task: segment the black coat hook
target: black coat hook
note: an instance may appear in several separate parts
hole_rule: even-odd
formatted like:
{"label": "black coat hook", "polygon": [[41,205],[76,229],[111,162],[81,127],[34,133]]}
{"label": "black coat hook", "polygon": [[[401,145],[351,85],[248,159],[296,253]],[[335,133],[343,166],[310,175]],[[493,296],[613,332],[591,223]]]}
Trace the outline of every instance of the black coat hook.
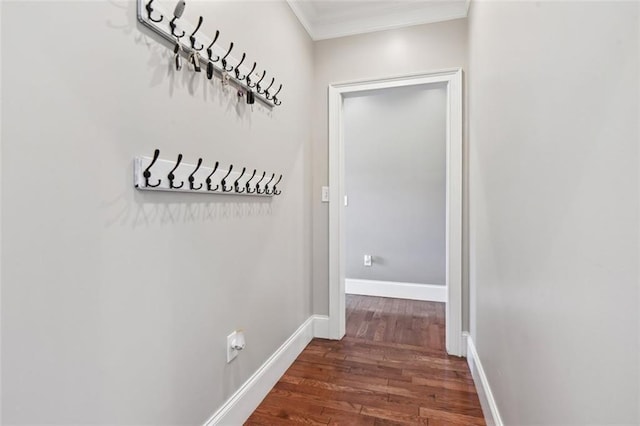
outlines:
{"label": "black coat hook", "polygon": [[275,176],[275,172],[274,174],[272,174],[271,178],[267,183],[262,191],[259,189],[259,185],[257,183],[256,188],[256,192],[259,194],[265,194],[268,189],[268,184],[272,181]]}
{"label": "black coat hook", "polygon": [[264,70],[262,75],[260,79],[256,84],[256,89],[259,94],[263,94],[264,92],[265,91],[261,91],[261,83],[263,80],[266,74],[266,70]]}
{"label": "black coat hook", "polygon": [[207,185],[207,190],[210,191],[217,191],[219,187],[219,185],[216,185],[216,187],[212,189],[211,185],[212,181],[211,178],[216,171],[219,165],[219,163],[217,160],[216,162],[213,169],[213,170],[209,176],[207,177],[205,181]]}
{"label": "black coat hook", "polygon": [[164,17],[161,13],[159,19],[155,19],[152,17],[152,13],[154,10],[152,6],[152,4],[154,0],[150,0],[146,5],[145,7],[148,15],[148,19],[153,22],[157,22],[155,23],[161,22],[164,18]]}
{"label": "black coat hook", "polygon": [[245,190],[237,192],[244,192],[251,193],[255,192],[255,190],[251,191],[250,188],[250,181],[255,177],[257,169],[254,169],[252,174],[250,178],[245,182]]}
{"label": "black coat hook", "polygon": [[282,191],[278,191],[277,189],[277,185],[279,184],[281,180],[283,175],[281,174],[279,178],[275,184],[273,185],[272,190],[273,194],[278,195],[280,195]]}
{"label": "black coat hook", "polygon": [[171,32],[173,36],[179,39],[185,36],[185,30],[180,35],[175,32],[177,26],[175,21],[181,17],[184,11],[186,4],[184,0],[180,0],[177,4],[174,10],[174,17],[171,19],[170,24]]}
{"label": "black coat hook", "polygon": [[177,161],[173,169],[169,172],[168,177],[171,189],[178,189],[183,187],[184,183],[185,182],[181,182],[179,186],[174,185],[173,180],[174,182],[175,177],[174,173],[176,169],[177,169],[181,162],[183,157],[182,154],[179,154],[177,160]]}
{"label": "black coat hook", "polygon": [[268,194],[266,195],[270,195],[274,192],[270,191],[269,190],[269,185],[274,178],[275,177],[275,173],[273,173],[271,179],[265,184],[265,188],[264,193]]}
{"label": "black coat hook", "polygon": [[241,77],[238,74],[238,70],[236,66],[236,77],[240,80],[246,79],[248,87],[253,87],[249,84],[251,83],[250,77],[253,72],[254,72],[257,65],[257,64],[255,61],[251,69],[245,76]]}
{"label": "black coat hook", "polygon": [[269,94],[267,88],[266,94],[266,98],[269,100],[274,100],[279,92],[280,92],[282,88],[282,84],[281,83],[277,91],[272,95]]}
{"label": "black coat hook", "polygon": [[246,169],[244,166],[240,175],[234,182],[234,189],[236,193],[240,193],[244,192],[244,189],[240,190],[239,181],[245,173]]}
{"label": "black coat hook", "polygon": [[200,190],[203,186],[202,182],[200,185],[196,188],[194,184],[195,178],[194,176],[200,167],[202,163],[202,158],[199,158],[196,167],[193,172],[189,175],[188,179],[190,188],[192,190]]}
{"label": "black coat hook", "polygon": [[200,15],[198,23],[195,29],[189,38],[190,38],[191,46],[194,50],[201,51],[204,49],[204,45],[201,44],[199,48],[197,47],[196,46],[196,39],[195,35],[200,28],[203,22],[203,17],[201,16]]}
{"label": "black coat hook", "polygon": [[269,98],[269,89],[273,86],[275,79],[276,78],[272,78],[271,82],[267,88],[262,92],[259,91],[259,89],[258,89],[258,93],[267,95],[266,96],[268,100]]}
{"label": "black coat hook", "polygon": [[233,190],[233,186],[229,186],[229,189],[227,189],[226,184],[226,179],[230,174],[233,168],[233,165],[230,165],[230,167],[227,173],[223,178],[221,181],[222,188],[221,188],[223,192],[230,192]]}
{"label": "black coat hook", "polygon": [[254,190],[249,190],[249,188],[247,188],[247,192],[250,193],[256,193],[260,188],[260,182],[265,178],[266,174],[266,172],[263,172],[262,176],[256,184]]}
{"label": "black coat hook", "polygon": [[157,160],[160,152],[157,148],[154,152],[153,158],[151,162],[148,167],[144,170],[143,175],[145,179],[145,187],[158,187],[161,183],[161,179],[158,179],[158,182],[155,184],[150,184],[149,180],[151,176],[150,168],[154,165]]}
{"label": "black coat hook", "polygon": [[229,49],[225,55],[221,58],[223,70],[228,72],[232,71],[234,67],[232,66],[229,68],[227,68],[227,61],[226,59],[229,55],[233,48],[234,44],[235,43],[231,42],[230,45]]}
{"label": "black coat hook", "polygon": [[235,67],[235,75],[238,80],[243,81],[246,76],[247,75],[241,76],[240,75],[239,68],[242,64],[244,62],[246,55],[244,52],[241,59],[239,62]]}
{"label": "black coat hook", "polygon": [[207,49],[208,59],[212,62],[217,62],[220,58],[217,54],[214,60],[213,55],[213,51],[212,49],[219,36],[219,30],[216,30],[216,33],[211,43],[208,47]]}
{"label": "black coat hook", "polygon": [[253,88],[257,86],[264,78],[266,74],[266,70],[264,70],[262,76],[256,84],[252,84],[251,82],[250,75],[251,74],[247,75],[247,84],[249,88]]}

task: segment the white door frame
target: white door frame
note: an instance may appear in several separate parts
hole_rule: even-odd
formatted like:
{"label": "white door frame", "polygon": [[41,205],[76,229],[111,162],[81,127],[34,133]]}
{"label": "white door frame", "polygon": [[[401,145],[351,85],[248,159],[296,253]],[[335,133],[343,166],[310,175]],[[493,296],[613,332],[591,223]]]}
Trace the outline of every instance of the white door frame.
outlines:
{"label": "white door frame", "polygon": [[345,163],[342,116],[344,95],[369,90],[438,83],[446,83],[447,90],[446,149],[446,280],[447,292],[446,315],[446,349],[449,354],[458,356],[462,355],[462,304],[461,300],[462,232],[462,68],[456,68],[441,71],[346,83],[334,84],[329,85],[329,183],[330,187],[329,236],[329,336],[333,339],[341,339],[345,334],[345,234],[344,230],[345,216],[344,200],[345,194]]}

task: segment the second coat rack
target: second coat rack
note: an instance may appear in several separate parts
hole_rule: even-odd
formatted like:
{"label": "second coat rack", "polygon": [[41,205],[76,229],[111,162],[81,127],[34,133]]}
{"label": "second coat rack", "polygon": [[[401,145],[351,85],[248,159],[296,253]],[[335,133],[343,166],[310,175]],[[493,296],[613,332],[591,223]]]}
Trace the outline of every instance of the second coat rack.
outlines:
{"label": "second coat rack", "polygon": [[203,165],[203,159],[199,158],[196,165],[182,162],[183,155],[179,153],[176,160],[169,160],[159,159],[160,151],[156,148],[153,157],[138,157],[134,159],[134,186],[141,190],[190,192],[214,194],[261,196],[270,196],[279,195],[283,192],[278,188],[283,176],[275,173],[269,173],[255,169],[251,170],[243,167],[239,170],[232,165],[227,168],[219,167],[219,162],[215,162],[211,167]]}
{"label": "second coat rack", "polygon": [[247,100],[255,98],[271,108],[282,104],[278,96],[282,89],[282,84],[276,84],[275,77],[268,75],[266,68],[261,72],[256,71],[258,64],[245,62],[246,54],[242,53],[240,60],[230,54],[235,46],[231,41],[228,48],[220,47],[217,43],[220,33],[217,29],[213,39],[200,32],[204,19],[201,15],[196,26],[181,18],[187,5],[184,0],[179,0],[173,12],[168,13],[154,0],[137,0],[137,13],[138,21],[173,45],[176,68],[181,68],[183,56],[187,57],[196,72],[200,72],[204,67],[208,79],[212,79],[214,73],[218,75],[225,84],[230,83],[247,92]]}

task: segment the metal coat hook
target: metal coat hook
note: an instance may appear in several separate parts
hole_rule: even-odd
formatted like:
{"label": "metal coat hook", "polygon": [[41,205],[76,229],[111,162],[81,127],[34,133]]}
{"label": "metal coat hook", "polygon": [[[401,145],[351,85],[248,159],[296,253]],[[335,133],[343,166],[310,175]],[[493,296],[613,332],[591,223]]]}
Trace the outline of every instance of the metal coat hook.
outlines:
{"label": "metal coat hook", "polygon": [[182,154],[178,154],[177,162],[176,163],[174,167],[169,173],[167,177],[168,177],[171,189],[177,189],[182,188],[185,182],[181,182],[179,186],[174,185],[173,182],[175,178],[174,172],[177,169],[181,162],[183,157]]}
{"label": "metal coat hook", "polygon": [[161,22],[164,18],[164,17],[161,13],[159,19],[155,19],[152,17],[152,13],[155,9],[151,6],[154,0],[150,0],[146,5],[145,8],[147,12],[149,21],[156,22],[156,23]]}
{"label": "metal coat hook", "polygon": [[207,190],[210,191],[217,191],[219,187],[219,185],[216,185],[216,187],[212,189],[211,186],[212,181],[211,178],[216,171],[219,165],[219,163],[217,160],[216,162],[213,169],[213,170],[206,179],[205,181],[207,185]]}
{"label": "metal coat hook", "polygon": [[202,158],[199,158],[196,167],[193,172],[189,175],[188,180],[189,182],[189,186],[191,190],[200,190],[203,186],[202,182],[199,186],[200,187],[195,187],[194,183],[195,179],[194,175],[198,170],[200,167],[202,163]]}
{"label": "metal coat hook", "polygon": [[249,88],[255,88],[264,78],[266,74],[266,69],[265,72],[264,70],[261,78],[260,78],[256,84],[251,84],[250,75],[247,76],[247,84]]}
{"label": "metal coat hook", "polygon": [[246,169],[244,166],[241,173],[238,177],[234,182],[234,189],[236,193],[240,193],[244,192],[244,189],[240,190],[239,183],[239,181],[245,173]]}
{"label": "metal coat hook", "polygon": [[160,152],[157,148],[154,152],[153,158],[151,162],[148,167],[144,170],[143,175],[145,179],[145,186],[148,187],[158,187],[161,183],[161,179],[158,179],[158,182],[155,184],[150,184],[149,180],[151,176],[150,168],[154,165],[158,158]]}
{"label": "metal coat hook", "polygon": [[213,63],[221,59],[217,54],[214,60],[213,55],[213,46],[217,40],[220,34],[219,30],[216,30],[216,33],[211,44],[207,48],[208,61],[207,64],[207,77],[210,81],[213,77],[214,73],[214,68]]}
{"label": "metal coat hook", "polygon": [[[256,186],[256,192],[259,194],[265,194],[267,189],[268,189],[268,183],[272,181],[275,176],[275,173],[274,173],[269,181],[265,185],[265,189],[261,191],[259,188],[259,182]],[[262,182],[262,179],[261,180]]]}
{"label": "metal coat hook", "polygon": [[196,46],[196,39],[195,34],[197,33],[201,26],[203,22],[203,17],[201,16],[200,15],[198,23],[195,29],[189,38],[190,38],[191,46],[194,50],[201,51],[204,49],[204,45],[201,44],[199,48],[197,47]]}
{"label": "metal coat hook", "polygon": [[268,100],[273,100],[281,90],[282,89],[282,85],[281,83],[277,91],[272,95],[269,94],[267,88],[266,94],[267,95],[265,95]]}
{"label": "metal coat hook", "polygon": [[268,100],[269,98],[269,89],[273,86],[275,79],[276,78],[272,78],[270,85],[262,92],[258,92],[258,93],[263,94],[265,94],[265,96]]}
{"label": "metal coat hook", "polygon": [[250,178],[245,182],[245,189],[242,191],[236,191],[239,192],[244,192],[251,193],[255,192],[255,190],[253,191],[250,190],[250,181],[255,177],[257,169],[254,169],[252,174]]}
{"label": "metal coat hook", "polygon": [[281,174],[279,178],[275,184],[274,184],[272,189],[272,193],[276,195],[279,195],[283,192],[277,190],[277,186],[280,182],[282,178],[283,175]]}
{"label": "metal coat hook", "polygon": [[207,48],[208,59],[212,62],[217,62],[220,58],[218,55],[214,60],[213,55],[213,51],[212,49],[219,36],[219,30],[216,30],[216,33],[211,43]]}
{"label": "metal coat hook", "polygon": [[273,173],[271,179],[265,184],[265,188],[264,193],[270,195],[273,193],[269,191],[269,185],[274,178],[275,177],[275,173]]}
{"label": "metal coat hook", "polygon": [[245,79],[246,75],[241,77],[240,75],[239,68],[241,66],[245,59],[246,55],[244,52],[241,59],[239,62],[235,67],[235,75],[237,79],[241,81]]}
{"label": "metal coat hook", "polygon": [[174,16],[171,20],[169,25],[170,25],[172,35],[177,38],[181,38],[185,36],[185,31],[183,30],[181,35],[176,34],[175,30],[177,26],[175,21],[181,17],[184,12],[186,5],[185,0],[180,0],[177,4],[174,10]]}
{"label": "metal coat hook", "polygon": [[266,70],[264,70],[262,75],[260,79],[256,84],[256,89],[257,93],[262,94],[265,92],[261,91],[261,85],[260,85],[266,75]]}
{"label": "metal coat hook", "polygon": [[260,182],[265,178],[266,174],[266,172],[263,172],[262,176],[256,184],[256,185],[254,190],[249,190],[249,188],[247,188],[247,192],[250,193],[255,193],[259,190],[260,186]]}
{"label": "metal coat hook", "polygon": [[233,48],[234,44],[232,41],[230,44],[230,46],[226,54],[221,58],[223,70],[229,72],[233,70],[235,68],[232,66],[229,68],[227,68],[227,63],[226,59],[229,55]]}
{"label": "metal coat hook", "polygon": [[230,174],[233,168],[233,165],[230,165],[230,167],[227,173],[223,178],[221,181],[222,188],[221,188],[223,192],[230,192],[233,190],[233,186],[230,186],[228,190],[226,188],[226,179]]}
{"label": "metal coat hook", "polygon": [[[241,78],[237,75],[237,79],[238,78],[241,80],[246,79],[248,87],[250,88],[253,87],[249,84],[251,83],[250,77],[253,72],[254,72],[257,65],[257,61],[256,63],[255,61],[251,69],[245,76]],[[237,69],[236,67],[236,71],[237,73]]]}

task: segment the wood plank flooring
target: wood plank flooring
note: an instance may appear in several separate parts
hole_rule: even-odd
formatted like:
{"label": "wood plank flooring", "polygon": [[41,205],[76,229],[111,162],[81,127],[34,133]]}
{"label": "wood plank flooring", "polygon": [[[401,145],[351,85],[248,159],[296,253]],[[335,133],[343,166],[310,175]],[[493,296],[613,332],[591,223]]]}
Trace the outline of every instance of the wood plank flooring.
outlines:
{"label": "wood plank flooring", "polygon": [[444,304],[440,303],[351,295],[347,295],[347,319],[346,336],[340,341],[314,339],[300,355],[247,421],[245,425],[288,425],[299,424],[322,425],[453,425],[485,425],[480,405],[468,366],[463,358],[448,356],[444,349]]}

